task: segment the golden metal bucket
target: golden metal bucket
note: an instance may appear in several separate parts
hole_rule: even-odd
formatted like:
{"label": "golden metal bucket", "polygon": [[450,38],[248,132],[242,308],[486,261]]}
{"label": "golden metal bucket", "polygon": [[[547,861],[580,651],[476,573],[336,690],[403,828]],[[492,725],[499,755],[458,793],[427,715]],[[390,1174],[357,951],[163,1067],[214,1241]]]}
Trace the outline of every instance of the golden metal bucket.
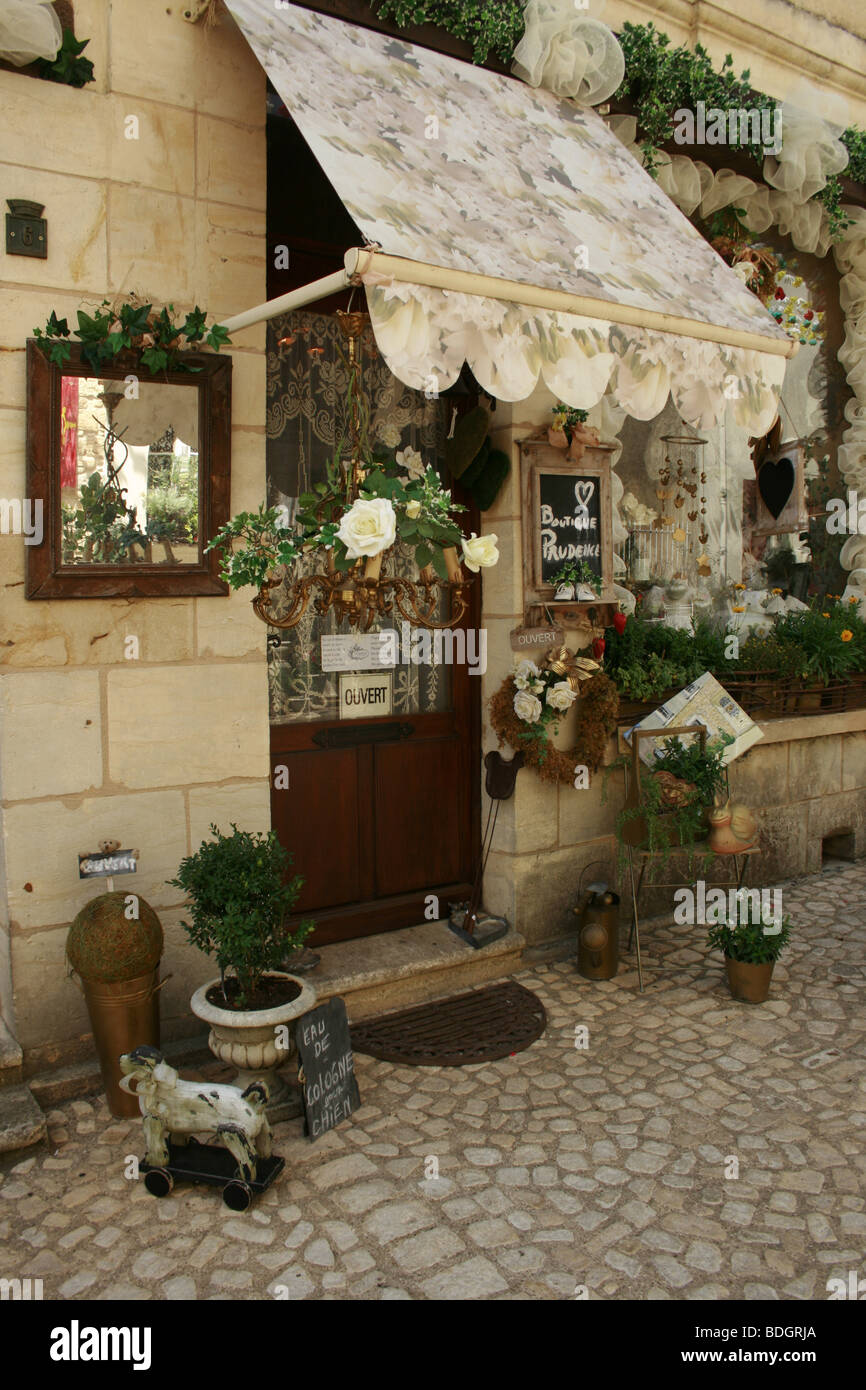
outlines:
{"label": "golden metal bucket", "polygon": [[135,1096],[121,1090],[120,1056],[143,1044],[159,1048],[160,1034],[159,1009],[159,966],[153,970],[131,980],[109,983],[81,978],[81,982],[89,1013],[109,1109],[115,1117],[131,1117],[140,1115],[139,1103]]}

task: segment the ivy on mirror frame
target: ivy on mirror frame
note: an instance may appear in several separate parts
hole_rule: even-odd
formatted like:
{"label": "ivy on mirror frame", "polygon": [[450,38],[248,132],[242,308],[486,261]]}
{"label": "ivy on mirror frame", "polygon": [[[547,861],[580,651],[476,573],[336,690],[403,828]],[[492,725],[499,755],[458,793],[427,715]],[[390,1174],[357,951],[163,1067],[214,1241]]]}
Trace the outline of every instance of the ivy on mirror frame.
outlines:
{"label": "ivy on mirror frame", "polygon": [[139,352],[141,364],[153,375],[163,371],[197,371],[181,356],[185,351],[207,348],[217,351],[231,342],[228,332],[220,323],[207,326],[207,314],[196,305],[182,323],[174,320],[175,307],[171,303],[156,313],[151,303],[142,303],[134,296],[122,304],[104,299],[92,315],[78,309],[78,328],[71,331],[67,319],[59,319],[53,310],[43,328],[34,328],[33,333],[51,363],[61,367],[71,358],[73,337],[78,340],[84,359],[97,373],[103,366],[111,364],[120,353],[130,350]]}

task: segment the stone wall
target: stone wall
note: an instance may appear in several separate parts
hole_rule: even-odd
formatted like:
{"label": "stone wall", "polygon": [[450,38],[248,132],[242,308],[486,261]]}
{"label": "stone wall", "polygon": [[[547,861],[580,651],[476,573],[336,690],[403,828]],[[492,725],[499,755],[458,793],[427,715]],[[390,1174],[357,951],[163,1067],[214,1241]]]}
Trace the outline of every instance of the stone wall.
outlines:
{"label": "stone wall", "polygon": [[[131,885],[158,910],[166,931],[164,1032],[169,1037],[199,1028],[188,1012],[189,994],[213,968],[183,941],[177,891],[166,886],[181,857],[197,847],[212,821],[268,828],[268,716],[264,628],[253,615],[247,597],[150,600],[30,601],[23,597],[23,539],[0,534],[0,789],[6,889],[0,903],[0,1004],[32,1071],[89,1050],[87,1015],[79,992],[64,974],[64,943],[69,920],[99,888],[77,878],[77,853],[111,837],[140,850],[140,873],[115,885]],[[197,303],[219,320],[265,298],[265,76],[227,16],[215,28],[183,22],[181,8],[117,0],[75,0],[76,32],[89,40],[97,81],[80,91],[0,71],[2,188],[4,195],[44,202],[50,252],[46,261],[4,256],[0,275],[0,497],[22,497],[25,490],[25,340],[53,309],[74,321],[77,309],[132,290],[183,313]],[[265,487],[263,328],[245,331],[233,351],[232,511],[257,506]],[[124,660],[125,636],[139,637],[140,660]],[[138,117],[138,139],[126,139],[130,116]]]}

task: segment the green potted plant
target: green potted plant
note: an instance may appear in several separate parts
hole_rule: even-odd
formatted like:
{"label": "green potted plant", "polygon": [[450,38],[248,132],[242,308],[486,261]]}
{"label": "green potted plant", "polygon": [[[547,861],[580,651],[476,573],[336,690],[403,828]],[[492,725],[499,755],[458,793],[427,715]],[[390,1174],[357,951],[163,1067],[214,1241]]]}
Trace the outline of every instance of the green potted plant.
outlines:
{"label": "green potted plant", "polygon": [[626,800],[616,819],[615,828],[622,861],[628,847],[647,849],[659,855],[659,864],[664,865],[674,849],[683,848],[692,854],[703,849],[709,856],[709,848],[705,845],[708,813],[725,788],[727,775],[723,757],[729,739],[719,739],[703,748],[698,740],[688,743],[672,736],[664,740],[661,750],[649,768],[633,752],[618,759],[605,770],[605,779],[617,767],[629,768],[629,782]]}
{"label": "green potted plant", "polygon": [[590,588],[596,596],[600,596],[602,591],[602,578],[590,566],[586,560],[566,561],[551,578],[550,583],[555,586],[554,601],[568,601],[576,598],[579,601],[592,601],[593,595],[587,592]]}
{"label": "green potted plant", "polygon": [[750,900],[746,902],[737,894],[735,911],[723,920],[709,925],[707,945],[724,953],[729,988],[734,998],[743,1002],[760,1003],[767,999],[774,965],[790,938],[790,919],[786,916],[781,922],[763,920],[761,910]]}
{"label": "green potted plant", "polygon": [[268,1114],[277,1119],[290,1098],[288,1088],[275,1072],[293,1052],[293,1022],[313,1007],[317,998],[311,984],[280,969],[287,956],[301,945],[315,925],[307,920],[293,926],[288,919],[304,882],[300,876],[288,877],[291,856],[283,849],[273,831],[263,834],[239,830],[233,822],[231,835],[223,835],[214,824],[210,828],[213,840],[202,842],[199,851],[183,860],[171,885],[187,893],[191,921],[181,922],[191,943],[215,959],[221,973],[195,991],[191,1001],[192,1013],[210,1025],[209,1046],[217,1058],[238,1068],[237,1084],[243,1089],[256,1080],[265,1082],[270,1098]]}

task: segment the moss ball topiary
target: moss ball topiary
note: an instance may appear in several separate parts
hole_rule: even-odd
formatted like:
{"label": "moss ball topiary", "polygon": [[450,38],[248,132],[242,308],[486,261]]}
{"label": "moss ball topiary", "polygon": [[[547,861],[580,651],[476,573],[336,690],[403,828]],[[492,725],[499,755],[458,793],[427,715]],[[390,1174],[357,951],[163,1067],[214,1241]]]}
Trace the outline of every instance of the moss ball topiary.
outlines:
{"label": "moss ball topiary", "polygon": [[[114,891],[95,898],[85,905],[71,924],[67,939],[66,953],[72,968],[84,979],[110,983],[134,979],[154,969],[158,963],[163,950],[163,934],[161,924],[154,910],[140,897],[125,891]],[[134,895],[137,905],[137,918],[127,916],[127,902]]]}

